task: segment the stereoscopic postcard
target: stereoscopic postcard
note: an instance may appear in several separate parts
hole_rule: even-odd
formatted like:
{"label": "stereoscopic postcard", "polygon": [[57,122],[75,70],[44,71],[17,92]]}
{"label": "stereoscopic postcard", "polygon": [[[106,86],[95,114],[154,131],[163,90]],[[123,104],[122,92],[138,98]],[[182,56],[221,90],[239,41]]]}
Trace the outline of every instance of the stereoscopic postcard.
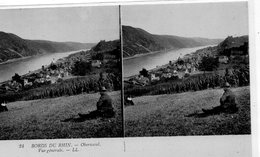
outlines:
{"label": "stereoscopic postcard", "polygon": [[250,33],[249,12],[250,1],[211,1],[193,2],[189,1],[181,2],[146,2],[141,3],[119,3],[88,5],[89,4],[44,6],[38,7],[0,7],[0,154],[12,151],[11,156],[53,156],[116,155],[121,156],[140,155],[169,155],[174,153],[179,156],[201,156],[205,157],[226,156],[252,157],[252,147],[253,124],[252,115],[252,89],[255,85],[251,73],[252,58],[256,53],[251,39],[254,34]]}

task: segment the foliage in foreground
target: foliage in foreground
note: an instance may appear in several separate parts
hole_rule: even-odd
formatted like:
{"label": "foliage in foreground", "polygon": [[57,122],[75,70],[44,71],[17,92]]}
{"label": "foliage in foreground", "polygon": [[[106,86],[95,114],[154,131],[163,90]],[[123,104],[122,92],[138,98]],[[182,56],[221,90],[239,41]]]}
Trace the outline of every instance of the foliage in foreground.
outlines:
{"label": "foliage in foreground", "polygon": [[72,69],[72,74],[76,76],[84,76],[93,69],[92,68],[92,67],[90,62],[82,61],[76,61],[74,64],[73,68]]}
{"label": "foliage in foreground", "polygon": [[241,67],[238,69],[234,69],[233,73],[231,73],[223,75],[213,73],[196,75],[186,78],[188,79],[179,80],[175,80],[167,82],[149,86],[139,87],[135,86],[135,87],[125,89],[125,91],[124,91],[126,95],[138,96],[147,95],[153,95],[166,94],[179,93],[189,91],[193,91],[204,90],[209,88],[213,88],[220,87],[226,82],[228,82],[233,86],[245,86],[249,85],[249,68],[248,66],[246,67]]}
{"label": "foliage in foreground", "polygon": [[30,100],[47,98],[51,98],[63,96],[67,95],[67,96],[80,94],[83,93],[89,93],[98,92],[101,86],[105,86],[107,90],[113,91],[120,90],[121,88],[121,79],[120,75],[111,73],[109,73],[106,79],[103,80],[95,78],[81,77],[69,79],[61,82],[32,89],[31,89],[27,91],[15,92],[3,94],[0,95],[0,99],[4,100],[7,102],[11,102],[21,100]]}
{"label": "foliage in foreground", "polygon": [[216,69],[218,69],[216,68],[220,65],[219,64],[218,58],[216,58],[208,56],[204,56],[201,61],[199,65],[199,69],[202,71],[212,71]]}

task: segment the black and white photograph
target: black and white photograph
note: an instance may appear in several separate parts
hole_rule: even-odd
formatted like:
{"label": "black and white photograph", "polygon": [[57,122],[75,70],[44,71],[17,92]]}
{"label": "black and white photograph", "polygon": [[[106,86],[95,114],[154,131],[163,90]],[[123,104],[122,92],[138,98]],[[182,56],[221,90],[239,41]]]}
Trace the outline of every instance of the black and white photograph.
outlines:
{"label": "black and white photograph", "polygon": [[123,137],[122,122],[121,91],[121,59],[119,27],[119,6],[80,6],[78,7],[23,8],[17,9],[0,9],[0,16],[0,108],[0,140],[38,139],[86,138],[112,137]]}
{"label": "black and white photograph", "polygon": [[209,2],[207,3],[196,3],[145,5],[130,5],[122,6],[122,18],[124,89],[125,137],[177,136],[206,135],[251,135],[250,104],[249,52],[248,7],[248,2]]}
{"label": "black and white photograph", "polygon": [[130,156],[169,157],[173,156],[188,157],[257,157],[259,153],[259,100],[259,70],[260,17],[259,2],[255,0],[73,0],[12,0],[6,1],[0,0],[0,156],[20,157],[25,156],[31,157],[38,156],[44,157],[71,156],[111,156],[115,157]]}

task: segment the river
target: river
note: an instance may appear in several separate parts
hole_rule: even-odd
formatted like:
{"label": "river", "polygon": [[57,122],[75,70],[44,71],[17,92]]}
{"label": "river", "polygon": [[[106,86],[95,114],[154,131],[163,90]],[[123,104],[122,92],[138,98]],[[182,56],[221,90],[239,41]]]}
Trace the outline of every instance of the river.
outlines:
{"label": "river", "polygon": [[12,76],[16,73],[17,73],[20,75],[22,75],[28,73],[29,71],[33,71],[41,68],[43,64],[44,65],[49,65],[52,61],[54,62],[61,58],[63,58],[69,56],[69,55],[80,51],[82,50],[76,50],[78,51],[62,52],[58,53],[54,53],[39,55],[21,59],[19,59],[12,61],[0,64],[0,82],[7,81],[5,80],[10,80]]}
{"label": "river", "polygon": [[124,59],[123,61],[124,71],[124,77],[127,77],[138,74],[141,69],[144,68],[148,70],[155,68],[158,66],[164,65],[168,63],[169,63],[170,60],[175,60],[179,58],[177,57],[183,57],[184,55],[192,53],[199,49],[200,49],[211,46],[216,46],[214,45],[210,45],[206,46],[203,46],[191,48],[185,48],[174,50],[164,52],[160,52],[144,55],[139,56],[128,59]]}

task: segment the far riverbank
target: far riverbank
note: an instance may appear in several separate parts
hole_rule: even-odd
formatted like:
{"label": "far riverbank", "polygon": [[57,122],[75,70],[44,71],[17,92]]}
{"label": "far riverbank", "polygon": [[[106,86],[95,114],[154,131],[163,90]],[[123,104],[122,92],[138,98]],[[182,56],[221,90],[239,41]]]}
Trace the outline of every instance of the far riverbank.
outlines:
{"label": "far riverbank", "polygon": [[140,57],[149,55],[153,54],[166,52],[174,50],[178,50],[180,48],[173,48],[175,49],[170,49],[164,50],[154,51],[147,53],[141,54],[137,54],[133,56],[128,57],[124,57],[123,60],[126,60]]}
{"label": "far riverbank", "polygon": [[151,70],[160,67],[169,63],[169,61],[177,60],[180,57],[184,57],[185,55],[193,53],[200,49],[202,49],[213,45],[206,45],[208,46],[203,46],[191,48],[186,48],[171,50],[160,53],[158,52],[141,55],[137,57],[138,56],[133,56],[132,58],[128,58],[123,60],[124,72],[124,78],[129,77],[134,75],[138,75],[140,70],[141,70],[144,68],[148,70]]}
{"label": "far riverbank", "polygon": [[44,66],[48,65],[52,62],[55,62],[60,59],[68,56],[71,54],[73,54],[81,51],[83,50],[78,50],[76,51],[62,52],[56,53],[46,54],[28,57],[15,60],[7,62],[3,64],[0,64],[0,82],[3,82],[11,79],[12,75],[13,77],[15,73],[19,73],[17,74],[22,75],[29,73],[30,71],[34,71],[40,69],[44,64]]}

